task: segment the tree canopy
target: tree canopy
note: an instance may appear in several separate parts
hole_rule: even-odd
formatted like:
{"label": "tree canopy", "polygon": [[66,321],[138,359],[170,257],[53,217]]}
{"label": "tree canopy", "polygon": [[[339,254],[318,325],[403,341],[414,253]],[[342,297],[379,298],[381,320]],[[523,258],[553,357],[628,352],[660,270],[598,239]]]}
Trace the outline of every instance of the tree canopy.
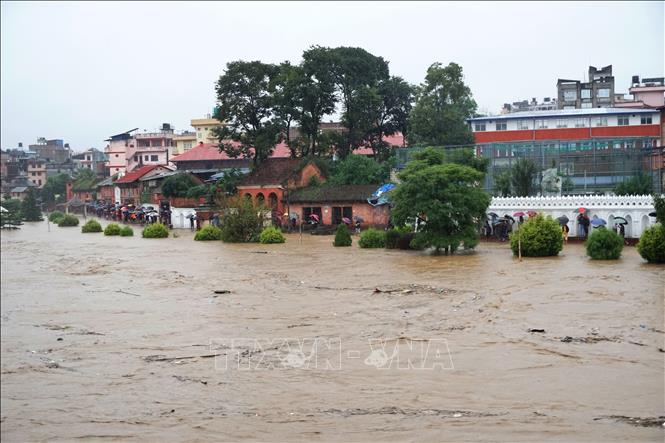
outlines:
{"label": "tree canopy", "polygon": [[329,181],[331,184],[340,185],[383,184],[388,181],[390,177],[390,167],[389,163],[379,163],[372,159],[362,155],[351,154],[338,164],[334,174]]}
{"label": "tree canopy", "polygon": [[535,187],[535,181],[537,173],[537,167],[533,160],[525,158],[519,158],[511,168],[511,183],[513,195],[520,197],[525,197],[533,194]]}
{"label": "tree canopy", "polygon": [[162,185],[162,193],[166,198],[177,197],[187,197],[189,191],[201,184],[189,173],[185,172],[181,172],[170,176],[165,179]]}
{"label": "tree canopy", "polygon": [[649,175],[641,172],[636,175],[620,183],[615,187],[614,191],[616,195],[646,195],[651,194],[653,190],[652,179]]}
{"label": "tree canopy", "polygon": [[428,68],[425,80],[420,86],[416,95],[416,103],[410,115],[410,130],[409,139],[411,143],[435,146],[445,146],[471,144],[474,140],[472,133],[465,119],[474,115],[477,108],[470,89],[464,82],[462,67],[454,62],[445,67],[439,63],[434,63]]}
{"label": "tree canopy", "polygon": [[66,183],[70,181],[71,177],[66,173],[61,173],[47,178],[46,182],[41,191],[42,200],[48,203],[52,203],[56,201],[56,196],[63,196],[66,192]]}
{"label": "tree canopy", "polygon": [[37,204],[36,197],[36,192],[33,188],[29,188],[26,196],[22,202],[21,208],[21,212],[22,216],[25,221],[42,221],[42,214]]}
{"label": "tree canopy", "polygon": [[481,188],[484,173],[472,167],[456,163],[448,163],[443,152],[431,149],[427,149],[410,162],[399,176],[401,182],[394,192],[392,199],[394,203],[393,216],[395,225],[403,225],[418,216],[427,222],[413,241],[417,247],[434,247],[437,251],[442,249],[453,252],[462,244],[467,248],[474,248],[478,241],[478,224],[484,217],[491,198]]}

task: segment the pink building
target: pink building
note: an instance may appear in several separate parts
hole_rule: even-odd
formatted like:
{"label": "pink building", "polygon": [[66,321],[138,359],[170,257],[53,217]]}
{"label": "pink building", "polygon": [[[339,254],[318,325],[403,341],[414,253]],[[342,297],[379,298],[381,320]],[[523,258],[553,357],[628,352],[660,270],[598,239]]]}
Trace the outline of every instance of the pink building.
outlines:
{"label": "pink building", "polygon": [[128,172],[127,168],[126,155],[128,149],[134,149],[136,146],[136,141],[131,133],[139,129],[134,127],[134,129],[118,134],[112,136],[106,140],[108,143],[104,151],[108,159],[105,164],[109,171],[109,175],[119,174],[123,175]]}
{"label": "pink building", "polygon": [[107,140],[108,144],[104,150],[108,158],[106,166],[109,170],[110,175],[129,173],[143,166],[152,165],[167,165],[169,161],[169,150],[173,145],[174,132],[169,124],[163,124],[161,130],[153,132],[136,133],[137,128],[112,136]]}
{"label": "pink building", "polygon": [[616,103],[616,107],[645,108],[660,108],[665,106],[665,78],[643,78],[640,83],[638,76],[633,76],[633,84],[629,91],[633,98],[632,100],[621,100]]}

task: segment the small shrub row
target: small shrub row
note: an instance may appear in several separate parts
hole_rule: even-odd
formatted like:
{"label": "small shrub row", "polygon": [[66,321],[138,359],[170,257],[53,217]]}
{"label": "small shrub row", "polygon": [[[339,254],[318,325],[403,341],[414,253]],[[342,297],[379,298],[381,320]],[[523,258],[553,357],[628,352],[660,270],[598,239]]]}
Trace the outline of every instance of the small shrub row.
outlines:
{"label": "small shrub row", "polygon": [[384,248],[386,245],[386,232],[371,228],[361,233],[360,238],[358,244],[360,248]]}
{"label": "small shrub row", "polygon": [[114,223],[109,223],[104,230],[104,235],[107,236],[115,236],[120,235],[121,229],[121,228],[118,224]]}
{"label": "small shrub row", "polygon": [[195,235],[194,240],[199,241],[213,241],[222,239],[222,230],[218,227],[211,225],[206,225],[199,231]]}
{"label": "small shrub row", "polygon": [[78,218],[70,214],[65,214],[60,218],[58,219],[58,223],[57,223],[59,227],[71,227],[78,226],[79,222]]}
{"label": "small shrub row", "polygon": [[170,235],[168,229],[163,223],[155,223],[147,226],[143,229],[142,234],[142,238],[166,238]]}
{"label": "small shrub row", "polygon": [[285,243],[285,238],[281,231],[274,227],[268,227],[263,230],[260,235],[259,238],[260,243],[265,244]]}
{"label": "small shrub row", "polygon": [[62,219],[63,218],[65,214],[63,212],[59,211],[55,211],[51,212],[48,217],[48,220],[53,223],[58,224],[61,218]]}
{"label": "small shrub row", "polygon": [[102,228],[99,222],[95,220],[89,220],[86,224],[82,226],[82,230],[81,228],[82,233],[97,233],[102,232]]}
{"label": "small shrub row", "polygon": [[134,235],[134,232],[132,228],[128,226],[125,226],[121,228],[120,232],[120,236],[125,237],[129,237]]}

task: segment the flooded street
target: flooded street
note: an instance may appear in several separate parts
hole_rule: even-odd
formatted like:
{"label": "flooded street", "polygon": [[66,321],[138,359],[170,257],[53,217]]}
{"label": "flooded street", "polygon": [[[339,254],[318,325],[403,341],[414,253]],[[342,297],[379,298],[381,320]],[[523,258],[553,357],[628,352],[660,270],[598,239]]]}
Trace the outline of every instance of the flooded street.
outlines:
{"label": "flooded street", "polygon": [[[190,231],[177,231],[180,237],[157,240],[134,238],[106,237],[101,234],[80,234],[80,228],[47,227],[46,223],[26,223],[19,232],[2,231],[1,383],[2,441],[67,441],[85,439],[129,441],[313,441],[661,441],[665,438],[664,369],[664,306],[665,266],[647,265],[632,247],[625,249],[621,260],[605,263],[588,261],[581,245],[567,245],[558,258],[515,260],[506,244],[481,244],[474,254],[433,257],[410,251],[363,250],[358,248],[333,248],[331,236],[289,235],[284,245],[194,242]],[[302,352],[293,352],[297,340],[305,340]],[[311,342],[327,344],[312,352]],[[433,352],[421,353],[427,342]]]}

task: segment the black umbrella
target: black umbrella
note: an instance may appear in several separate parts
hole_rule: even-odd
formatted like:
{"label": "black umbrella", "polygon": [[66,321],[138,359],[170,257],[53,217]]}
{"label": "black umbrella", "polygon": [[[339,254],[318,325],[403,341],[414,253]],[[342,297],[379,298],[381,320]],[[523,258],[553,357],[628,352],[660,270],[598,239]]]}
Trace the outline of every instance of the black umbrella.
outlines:
{"label": "black umbrella", "polygon": [[648,215],[651,217],[656,217],[657,215],[658,214],[654,211],[655,212],[650,212]]}
{"label": "black umbrella", "polygon": [[509,220],[513,222],[516,220],[511,216],[507,214],[506,215],[505,213],[504,218]]}
{"label": "black umbrella", "polygon": [[614,218],[613,222],[616,224],[620,224],[624,225],[628,224],[628,221],[623,217],[614,217]]}
{"label": "black umbrella", "polygon": [[560,225],[564,225],[568,223],[569,222],[569,218],[565,215],[563,215],[559,217],[558,216],[557,221],[558,221]]}
{"label": "black umbrella", "polygon": [[497,218],[498,216],[499,215],[493,212],[491,212],[487,214],[492,218]]}

